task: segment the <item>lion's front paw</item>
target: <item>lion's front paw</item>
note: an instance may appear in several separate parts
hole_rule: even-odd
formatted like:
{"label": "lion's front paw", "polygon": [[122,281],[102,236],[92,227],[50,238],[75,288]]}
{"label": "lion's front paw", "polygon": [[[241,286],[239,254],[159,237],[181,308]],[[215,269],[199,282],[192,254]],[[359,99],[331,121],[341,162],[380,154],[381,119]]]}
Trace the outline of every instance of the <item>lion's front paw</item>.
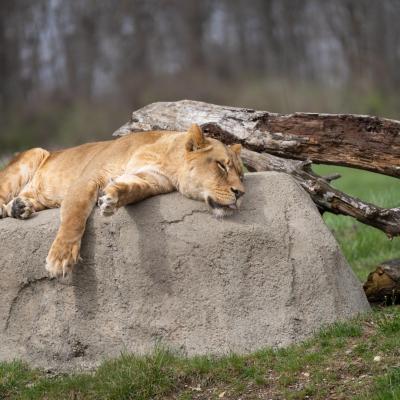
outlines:
{"label": "lion's front paw", "polygon": [[49,253],[46,259],[46,269],[51,277],[56,277],[63,276],[63,277],[72,272],[73,266],[79,261],[79,257],[80,243],[70,243],[63,240],[57,238],[53,243]]}
{"label": "lion's front paw", "polygon": [[98,198],[98,205],[103,216],[110,216],[114,214],[117,210],[117,204],[118,200],[117,197],[115,197],[109,194],[106,194]]}

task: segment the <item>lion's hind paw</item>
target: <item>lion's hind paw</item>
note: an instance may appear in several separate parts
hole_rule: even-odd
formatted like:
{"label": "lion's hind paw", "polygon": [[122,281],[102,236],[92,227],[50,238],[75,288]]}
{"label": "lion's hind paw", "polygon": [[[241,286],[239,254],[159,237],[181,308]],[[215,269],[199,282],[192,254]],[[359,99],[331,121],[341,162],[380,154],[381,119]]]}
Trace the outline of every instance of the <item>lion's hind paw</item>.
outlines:
{"label": "lion's hind paw", "polygon": [[35,212],[33,204],[27,199],[19,197],[17,197],[11,201],[7,207],[9,210],[9,214],[12,218],[21,219],[26,219],[28,218]]}

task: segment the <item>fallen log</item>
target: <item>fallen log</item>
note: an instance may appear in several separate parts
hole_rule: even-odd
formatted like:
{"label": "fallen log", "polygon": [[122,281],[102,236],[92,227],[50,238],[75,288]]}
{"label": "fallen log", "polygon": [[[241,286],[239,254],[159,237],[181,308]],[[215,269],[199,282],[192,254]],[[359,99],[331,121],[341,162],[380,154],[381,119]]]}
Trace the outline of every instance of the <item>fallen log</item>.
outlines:
{"label": "fallen log", "polygon": [[[315,149],[307,154],[306,149],[318,148],[327,150],[319,155],[317,161],[361,168],[396,176],[400,176],[399,156],[395,161],[388,150],[385,156],[374,155],[372,151],[378,151],[378,146],[375,140],[371,141],[371,148],[365,156],[356,158],[353,145],[346,148],[347,141],[340,141],[340,147],[345,161],[338,159],[334,163],[333,152],[327,147],[328,139],[323,138],[324,134],[331,137],[333,144],[335,135],[332,129],[314,134],[320,138],[319,142],[301,138],[305,130],[309,129],[313,117],[315,125],[325,117],[335,121],[336,129],[344,132],[350,121],[354,124],[357,118],[372,121],[380,121],[385,127],[392,126],[386,133],[381,130],[379,135],[385,138],[387,144],[391,136],[394,145],[392,155],[398,153],[400,149],[399,136],[400,122],[380,119],[373,117],[346,115],[308,114],[294,114],[286,116],[259,111],[220,106],[204,103],[184,100],[170,103],[155,103],[133,112],[131,120],[115,132],[114,136],[120,136],[137,131],[157,130],[185,130],[192,122],[199,123],[207,136],[216,138],[227,144],[238,142],[243,144],[242,158],[245,165],[252,171],[276,171],[290,174],[309,194],[321,213],[326,211],[353,217],[363,223],[382,230],[390,238],[400,235],[400,208],[385,209],[350,196],[330,186],[331,181],[341,176],[337,174],[326,177],[319,176],[312,171],[311,166]],[[281,131],[285,131],[283,122],[285,117],[290,127],[293,127],[293,119],[301,115],[308,118],[308,125],[299,123],[296,138],[293,134],[285,135],[267,131],[263,133],[257,125],[262,121],[261,114],[266,120],[260,123],[266,126],[274,119],[280,119]],[[252,150],[273,152],[282,156],[294,156],[293,149],[297,147],[303,147],[302,157],[310,156],[303,161],[279,157],[266,153],[261,153]],[[378,160],[367,168],[363,166],[368,157]],[[251,124],[249,115],[253,115],[254,120]],[[338,126],[341,120],[344,126]],[[358,130],[358,136],[362,135]],[[364,143],[368,140],[364,137]]]}
{"label": "fallen log", "polygon": [[174,102],[160,102],[151,104],[133,113],[130,121],[114,133],[118,136],[131,131],[143,131],[155,129],[170,130],[185,130],[192,122],[201,125],[205,133],[226,143],[238,142],[248,149],[260,152],[266,152],[287,158],[304,160],[308,159],[316,163],[331,164],[359,168],[400,178],[400,121],[362,115],[342,114],[297,113],[285,115],[250,109],[229,107],[188,100]]}

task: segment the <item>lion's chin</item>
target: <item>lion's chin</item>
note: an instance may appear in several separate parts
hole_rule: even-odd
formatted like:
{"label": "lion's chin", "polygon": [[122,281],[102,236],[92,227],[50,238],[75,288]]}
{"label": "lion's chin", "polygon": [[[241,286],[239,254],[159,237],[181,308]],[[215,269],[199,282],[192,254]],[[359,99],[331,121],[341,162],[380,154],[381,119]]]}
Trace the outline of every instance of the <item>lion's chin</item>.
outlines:
{"label": "lion's chin", "polygon": [[223,217],[231,216],[237,208],[237,204],[225,205],[221,204],[217,202],[210,197],[208,197],[206,201],[206,202],[211,209],[212,212],[214,216],[218,219],[225,218]]}
{"label": "lion's chin", "polygon": [[223,219],[221,218],[227,217],[233,215],[234,211],[233,209],[225,207],[221,208],[213,208],[212,211],[214,217],[218,219]]}

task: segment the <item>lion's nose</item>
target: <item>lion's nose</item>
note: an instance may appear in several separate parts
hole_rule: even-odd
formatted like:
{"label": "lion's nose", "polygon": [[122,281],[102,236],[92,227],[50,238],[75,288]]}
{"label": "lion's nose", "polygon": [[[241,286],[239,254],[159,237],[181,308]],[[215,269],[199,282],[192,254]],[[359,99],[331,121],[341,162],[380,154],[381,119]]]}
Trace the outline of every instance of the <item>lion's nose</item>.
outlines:
{"label": "lion's nose", "polygon": [[245,192],[236,188],[232,187],[231,186],[231,190],[235,195],[236,199],[238,199],[245,194]]}

